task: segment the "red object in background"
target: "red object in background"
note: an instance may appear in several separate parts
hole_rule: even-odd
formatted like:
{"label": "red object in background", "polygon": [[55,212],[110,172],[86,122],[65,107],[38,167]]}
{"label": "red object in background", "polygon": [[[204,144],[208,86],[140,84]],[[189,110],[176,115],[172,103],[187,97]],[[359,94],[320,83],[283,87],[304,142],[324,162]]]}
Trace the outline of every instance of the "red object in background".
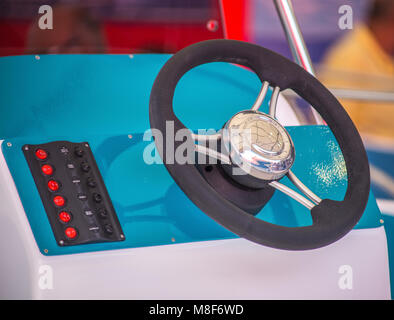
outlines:
{"label": "red object in background", "polygon": [[198,24],[179,24],[175,23],[169,24],[128,23],[107,22],[104,29],[108,43],[108,53],[147,52],[157,52],[170,53],[175,52],[191,44],[204,40],[222,38],[224,37],[223,28],[218,28],[215,32],[207,29],[206,22]]}
{"label": "red object in background", "polygon": [[[179,19],[179,17],[175,19],[171,16],[157,16],[157,11],[153,10],[153,15],[146,20],[137,21],[121,19],[117,20],[119,21],[102,18],[101,23],[106,40],[106,47],[104,51],[107,53],[112,53],[125,54],[143,52],[154,52],[173,53],[189,45],[203,40],[225,38],[225,29],[221,15],[222,7],[221,2],[225,3],[225,11],[239,10],[239,7],[231,3],[240,2],[243,8],[243,1],[222,0],[211,0],[208,5],[207,15],[191,20],[196,13],[194,12],[191,17],[186,9],[184,18]],[[25,54],[27,39],[32,18],[24,20],[18,19],[12,19],[5,16],[0,22],[0,56]],[[218,27],[210,28],[215,21],[218,23]],[[237,27],[229,29],[231,36]],[[239,12],[233,12],[230,16],[238,16]],[[45,30],[42,32],[50,32],[53,30]],[[97,4],[97,8],[100,8],[100,4]],[[188,6],[186,1],[185,8]]]}
{"label": "red object in background", "polygon": [[[109,21],[102,24],[107,43],[106,53],[114,54],[146,52],[161,52],[170,53],[175,52],[189,45],[203,40],[224,38],[224,32],[220,24],[218,29],[214,31],[209,30],[206,24],[208,21],[198,24],[198,23],[193,24],[187,23],[183,24],[173,23],[169,24],[163,23],[151,23],[113,22]],[[29,26],[29,22],[23,21],[0,21],[0,56],[20,55],[25,53],[26,41]]]}
{"label": "red object in background", "polygon": [[26,43],[28,30],[31,22],[22,20],[4,20],[0,22],[0,56],[4,56],[24,54]]}
{"label": "red object in background", "polygon": [[250,34],[249,30],[250,24],[250,0],[239,1],[227,0],[221,0],[222,17],[225,27],[225,36],[227,39],[247,41],[250,41]]}

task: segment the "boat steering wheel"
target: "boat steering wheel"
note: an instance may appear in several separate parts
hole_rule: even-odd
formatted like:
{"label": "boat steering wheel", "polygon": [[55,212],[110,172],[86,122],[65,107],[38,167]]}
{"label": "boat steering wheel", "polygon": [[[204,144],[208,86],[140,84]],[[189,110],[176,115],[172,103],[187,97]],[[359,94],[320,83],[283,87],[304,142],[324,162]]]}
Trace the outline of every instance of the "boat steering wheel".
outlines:
{"label": "boat steering wheel", "polygon": [[[314,249],[328,245],[340,239],[354,227],[362,216],[369,197],[370,181],[369,166],[365,149],[360,136],[349,116],[335,97],[317,79],[295,63],[265,48],[249,43],[231,40],[209,40],[192,45],[178,52],[168,60],[159,73],[151,90],[149,113],[151,127],[163,133],[163,139],[159,151],[167,169],[175,181],[187,196],[207,215],[226,228],[239,236],[259,244],[279,249],[294,250]],[[168,156],[166,122],[173,121],[175,132],[186,128],[175,115],[173,109],[173,97],[177,83],[186,72],[195,67],[209,62],[228,62],[251,68],[263,83],[259,96],[251,109],[238,112],[227,122],[219,133],[212,135],[198,135],[189,131],[188,138],[192,140],[196,151],[218,159],[219,163],[215,168],[213,180],[198,165],[191,163],[170,163],[166,160]],[[291,170],[294,160],[294,146],[290,136],[286,130],[276,119],[276,104],[279,92],[285,89],[291,89],[315,108],[320,114],[332,131],[341,149],[347,170],[347,189],[343,201],[321,199],[305,186]],[[297,227],[287,227],[274,224],[256,218],[251,212],[268,201],[275,189],[279,189],[299,202],[310,210],[313,225]],[[270,103],[269,114],[257,111],[270,85],[274,88]],[[223,146],[219,151],[211,150],[198,143],[207,140],[221,141]],[[281,184],[279,181],[285,174],[306,197]],[[174,150],[181,145],[183,141],[175,141]]]}

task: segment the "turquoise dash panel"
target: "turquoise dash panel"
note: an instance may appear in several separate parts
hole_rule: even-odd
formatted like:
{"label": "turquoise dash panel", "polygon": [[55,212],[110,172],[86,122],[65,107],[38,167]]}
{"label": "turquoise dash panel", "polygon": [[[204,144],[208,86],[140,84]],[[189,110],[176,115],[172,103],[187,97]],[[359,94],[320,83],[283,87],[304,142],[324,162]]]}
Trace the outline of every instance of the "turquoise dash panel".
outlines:
{"label": "turquoise dash panel", "polygon": [[[199,241],[236,238],[236,236],[209,218],[188,199],[174,182],[162,164],[147,164],[143,159],[144,152],[153,142],[143,137],[149,128],[149,101],[150,91],[157,74],[170,55],[156,54],[136,54],[131,59],[129,55],[41,55],[39,61],[32,56],[5,57],[0,59],[0,137],[5,140],[1,146],[40,251],[45,255],[58,255]],[[37,190],[21,149],[22,145],[44,143],[59,140],[77,142],[88,141],[103,177],[126,237],[126,241],[118,242],[59,247],[53,235]],[[201,128],[219,128],[236,112],[249,108],[253,103],[259,91],[261,83],[254,73],[228,63],[212,63],[195,68],[185,75],[179,83],[174,95],[174,110],[181,120],[193,130]],[[324,126],[300,126],[287,128],[295,144],[296,150],[296,160],[293,169],[297,176],[320,197],[342,200],[347,186],[346,172],[341,152],[330,130]],[[270,202],[257,216],[262,219],[285,226],[303,226],[311,223],[310,213],[295,201],[276,191]],[[372,228],[380,226],[380,214],[372,192],[367,207],[362,218],[355,228]],[[268,108],[269,92],[260,110],[267,112]],[[281,182],[293,187],[286,177]]]}

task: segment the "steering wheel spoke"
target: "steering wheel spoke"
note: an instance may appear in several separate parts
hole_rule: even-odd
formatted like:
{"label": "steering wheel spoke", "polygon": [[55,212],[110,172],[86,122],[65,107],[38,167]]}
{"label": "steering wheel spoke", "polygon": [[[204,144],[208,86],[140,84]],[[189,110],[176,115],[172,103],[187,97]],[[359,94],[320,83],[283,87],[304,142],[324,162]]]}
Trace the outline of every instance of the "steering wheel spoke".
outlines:
{"label": "steering wheel spoke", "polygon": [[269,107],[269,115],[274,118],[276,118],[276,113],[278,98],[280,91],[280,87],[276,86],[273,91],[270,102]]}
{"label": "steering wheel spoke", "polygon": [[202,145],[196,144],[195,145],[195,150],[196,152],[204,154],[221,162],[225,164],[231,164],[231,162],[228,156],[215,150],[208,148]]}
{"label": "steering wheel spoke", "polygon": [[221,130],[217,133],[204,135],[192,133],[191,134],[192,139],[196,142],[199,142],[204,143],[202,144],[196,143],[194,144],[195,152],[197,152],[205,155],[220,161],[221,162],[226,164],[230,164],[231,163],[229,157],[224,154],[203,145],[203,144],[207,142],[217,141],[221,140],[222,136],[221,131],[223,130]]}
{"label": "steering wheel spoke", "polygon": [[293,184],[295,186],[301,191],[303,195],[300,194],[292,189],[281,183],[277,181],[273,181],[269,183],[269,185],[282,192],[297,201],[304,206],[310,210],[311,210],[323,200],[313,192],[304,184],[297,177],[290,169],[286,175]]}
{"label": "steering wheel spoke", "polygon": [[312,201],[316,204],[318,204],[323,200],[319,197],[313,192],[297,178],[297,177],[290,169],[287,174],[287,176],[292,183],[306,196]]}
{"label": "steering wheel spoke", "polygon": [[257,98],[252,107],[251,110],[256,111],[261,107],[262,103],[264,100],[268,90],[269,86],[269,82],[265,81],[264,81],[261,88]]}
{"label": "steering wheel spoke", "polygon": [[[265,98],[268,91],[269,86],[269,82],[268,81],[264,81],[261,88],[256,100],[253,105],[251,109],[253,111],[258,111],[260,108]],[[279,93],[280,93],[280,87],[276,86],[275,86],[270,100],[269,109],[269,115],[274,118],[276,118],[276,111]]]}
{"label": "steering wheel spoke", "polygon": [[269,185],[282,192],[288,196],[292,198],[307,208],[307,209],[311,210],[317,205],[307,199],[303,196],[296,192],[292,189],[281,183],[277,181],[271,181],[273,182],[269,182]]}
{"label": "steering wheel spoke", "polygon": [[191,133],[191,136],[193,140],[201,142],[210,141],[216,140],[217,141],[221,139],[222,135],[220,130],[218,133],[212,134],[203,135],[199,134]]}

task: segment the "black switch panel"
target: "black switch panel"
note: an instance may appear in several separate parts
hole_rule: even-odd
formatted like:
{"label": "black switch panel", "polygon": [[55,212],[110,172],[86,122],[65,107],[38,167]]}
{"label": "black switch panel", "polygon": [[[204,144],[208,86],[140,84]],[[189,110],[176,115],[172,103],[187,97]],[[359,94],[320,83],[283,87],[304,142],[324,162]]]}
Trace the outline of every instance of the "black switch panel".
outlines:
{"label": "black switch panel", "polygon": [[123,241],[125,238],[113,206],[91,150],[87,142],[75,143],[64,141],[57,141],[38,145],[24,145],[22,148],[37,187],[56,240],[59,246],[66,246],[102,242]]}

